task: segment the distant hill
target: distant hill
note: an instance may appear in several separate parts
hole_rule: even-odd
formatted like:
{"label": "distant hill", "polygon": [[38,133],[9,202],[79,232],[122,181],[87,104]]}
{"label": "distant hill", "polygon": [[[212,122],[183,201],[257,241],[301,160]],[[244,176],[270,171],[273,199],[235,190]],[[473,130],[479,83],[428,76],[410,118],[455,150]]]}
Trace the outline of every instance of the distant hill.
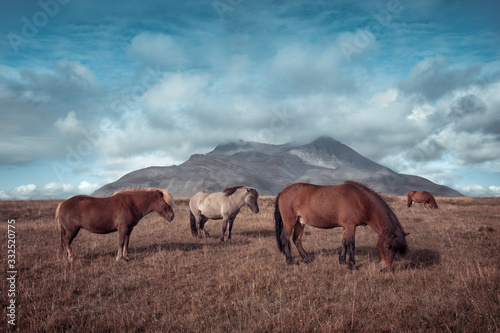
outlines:
{"label": "distant hill", "polygon": [[422,177],[399,174],[361,155],[349,147],[329,137],[322,137],[306,145],[294,145],[290,144],[276,145],[242,141],[219,145],[210,153],[192,155],[189,160],[179,165],[160,167],[150,167],[131,172],[112,183],[105,185],[94,193],[95,196],[109,196],[119,189],[129,188],[154,187],[167,189],[174,197],[189,197],[201,190],[216,192],[233,185],[243,185],[255,187],[261,195],[274,195],[290,184],[300,182],[329,185],[336,185],[348,180],[361,182],[378,192],[405,195],[411,190],[427,190],[435,196],[452,197],[463,196],[460,193],[446,186],[436,184]]}

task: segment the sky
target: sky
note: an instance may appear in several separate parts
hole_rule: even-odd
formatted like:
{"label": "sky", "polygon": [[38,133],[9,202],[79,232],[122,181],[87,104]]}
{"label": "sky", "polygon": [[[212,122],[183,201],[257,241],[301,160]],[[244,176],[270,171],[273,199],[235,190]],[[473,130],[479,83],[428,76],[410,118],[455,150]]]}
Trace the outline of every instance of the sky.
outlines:
{"label": "sky", "polygon": [[166,166],[183,163],[194,153],[207,153],[222,143],[240,140],[277,144],[288,142],[307,143],[322,135],[327,135],[347,145],[363,155],[400,173],[418,175],[451,187],[468,196],[500,196],[500,1],[383,0],[369,1],[316,1],[206,0],[190,1],[153,0],[135,1],[24,0],[1,2],[0,10],[0,199],[36,199],[65,198],[78,194],[88,194],[132,171],[151,166]]}

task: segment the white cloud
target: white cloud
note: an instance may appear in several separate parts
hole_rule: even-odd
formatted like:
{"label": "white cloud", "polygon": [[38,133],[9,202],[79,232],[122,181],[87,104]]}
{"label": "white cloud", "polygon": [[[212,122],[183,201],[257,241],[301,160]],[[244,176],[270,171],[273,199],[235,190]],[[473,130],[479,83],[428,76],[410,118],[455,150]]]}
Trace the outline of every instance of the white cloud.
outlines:
{"label": "white cloud", "polygon": [[495,196],[500,196],[500,186],[494,186],[492,185],[488,187],[488,190],[492,192],[491,193]]}
{"label": "white cloud", "polygon": [[196,107],[206,108],[211,106],[205,103],[209,98],[207,91],[209,83],[207,74],[185,73],[173,73],[165,76],[161,83],[160,83],[145,93],[143,97],[143,104],[147,114],[155,124],[162,126],[187,127],[191,119],[195,118],[198,111]]}
{"label": "white cloud", "polygon": [[93,184],[86,181],[83,181],[77,186],[79,193],[86,194],[90,194],[94,192],[99,188],[101,187],[101,185],[96,183]]}
{"label": "white cloud", "polygon": [[434,57],[429,57],[417,63],[411,70],[408,78],[400,82],[399,87],[401,90],[409,94],[418,94],[429,100],[435,100],[456,89],[468,87],[474,83],[481,70],[481,66],[477,65],[473,65],[465,67],[453,68],[450,64],[448,59],[440,54]]}
{"label": "white cloud", "polygon": [[65,58],[64,58],[55,63],[55,70],[60,76],[64,77],[66,82],[73,84],[78,87],[93,87],[96,83],[96,78],[94,73],[85,65],[77,61],[71,61]]}
{"label": "white cloud", "polygon": [[457,190],[463,194],[467,196],[471,196],[490,197],[499,197],[500,195],[500,186],[491,186],[485,187],[481,185],[475,184],[471,184],[473,185],[454,185],[453,188]]}
{"label": "white cloud", "polygon": [[38,187],[34,184],[30,184],[26,185],[21,185],[15,188],[9,193],[13,198],[20,199],[27,199],[33,197],[37,188]]}
{"label": "white cloud", "polygon": [[74,111],[70,111],[66,116],[64,119],[60,118],[59,117],[55,123],[55,125],[61,132],[66,133],[73,133],[77,132],[81,130],[81,122],[77,119],[76,114]]}
{"label": "white cloud", "polygon": [[434,112],[434,110],[430,105],[426,104],[422,105],[423,106],[418,105],[412,110],[412,114],[407,117],[409,119],[417,121],[421,121],[424,120],[430,115]]}
{"label": "white cloud", "polygon": [[398,90],[394,88],[391,88],[387,90],[379,93],[374,94],[371,99],[374,104],[375,102],[375,106],[382,109],[386,108],[393,102],[397,99],[398,95]]}
{"label": "white cloud", "polygon": [[157,34],[146,32],[134,37],[129,47],[130,54],[139,58],[146,62],[147,64],[160,65],[164,67],[173,67],[185,65],[187,62],[186,54],[178,41],[171,36],[162,34]]}
{"label": "white cloud", "polygon": [[267,73],[262,73],[269,78],[270,82],[274,89],[278,89],[289,95],[300,94],[306,95],[310,94],[323,93],[337,94],[344,93],[351,93],[356,90],[356,81],[351,72],[347,73],[341,68],[345,61],[337,45],[328,44],[326,45],[316,45],[305,43],[297,43],[288,45],[279,48],[276,53],[269,61],[270,64]]}
{"label": "white cloud", "polygon": [[23,200],[30,199],[61,199],[73,196],[79,194],[90,194],[99,188],[102,185],[95,183],[93,184],[86,181],[83,181],[76,185],[60,182],[50,182],[40,187],[34,184],[21,185],[6,193],[2,191],[0,194],[0,198],[5,199],[19,199]]}

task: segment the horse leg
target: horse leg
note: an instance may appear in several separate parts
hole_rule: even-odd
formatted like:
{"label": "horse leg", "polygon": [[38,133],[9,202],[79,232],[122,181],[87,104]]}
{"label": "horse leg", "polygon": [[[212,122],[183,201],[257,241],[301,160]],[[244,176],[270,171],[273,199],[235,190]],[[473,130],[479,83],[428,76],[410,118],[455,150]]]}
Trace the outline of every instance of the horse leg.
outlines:
{"label": "horse leg", "polygon": [[349,254],[349,259],[347,263],[349,269],[353,269],[355,265],[354,250],[355,252],[355,227],[344,228],[344,235]]}
{"label": "horse leg", "polygon": [[210,236],[210,235],[206,230],[204,227],[204,226],[208,220],[208,218],[202,215],[199,224],[199,237],[201,238],[202,236],[201,231],[203,231],[205,235],[206,238],[209,238]]}
{"label": "horse leg", "polygon": [[229,220],[228,240],[232,239],[231,238],[231,234],[234,220],[235,220],[235,217],[231,218]]}
{"label": "horse leg", "polygon": [[127,261],[129,260],[128,251],[129,242],[131,231],[132,233],[132,227],[127,233],[124,240],[123,253],[123,258]]}
{"label": "horse leg", "polygon": [[64,253],[65,249],[64,240],[64,234],[66,233],[65,229],[61,226],[59,232],[60,230],[60,244],[58,252],[58,257],[61,257]]}
{"label": "horse leg", "polygon": [[118,230],[119,243],[118,250],[116,258],[116,261],[120,261],[120,259],[124,259],[125,261],[129,260],[124,257],[124,252],[127,253],[124,250],[125,241],[127,234],[128,231],[127,228],[123,227],[119,227]]}
{"label": "horse leg", "polygon": [[[74,256],[73,252],[70,247],[71,244],[73,240],[79,232],[80,228],[76,228],[75,230],[71,231],[61,228],[62,233],[61,238],[61,242],[63,246],[66,250],[67,251],[68,259],[69,263],[74,261]],[[65,231],[63,233],[62,229],[63,230]]]}
{"label": "horse leg", "polygon": [[293,227],[290,227],[288,223],[287,225],[284,220],[284,223],[280,238],[282,245],[282,247],[286,257],[287,264],[292,264],[294,263],[293,258],[291,254],[291,250],[290,243],[289,239],[292,231],[293,231]]}
{"label": "horse leg", "polygon": [[339,262],[342,266],[342,264],[347,264],[346,259],[347,245],[345,233],[345,229],[343,235],[342,240],[342,244],[341,249],[339,255]]}
{"label": "horse leg", "polygon": [[310,263],[313,261],[309,256],[304,249],[302,245],[302,237],[304,229],[304,225],[299,222],[297,222],[294,228],[294,231],[293,240],[302,258],[306,263]]}
{"label": "horse leg", "polygon": [[228,225],[229,219],[228,217],[224,217],[223,219],[222,232],[220,239],[221,244],[223,241],[224,243],[224,236]]}

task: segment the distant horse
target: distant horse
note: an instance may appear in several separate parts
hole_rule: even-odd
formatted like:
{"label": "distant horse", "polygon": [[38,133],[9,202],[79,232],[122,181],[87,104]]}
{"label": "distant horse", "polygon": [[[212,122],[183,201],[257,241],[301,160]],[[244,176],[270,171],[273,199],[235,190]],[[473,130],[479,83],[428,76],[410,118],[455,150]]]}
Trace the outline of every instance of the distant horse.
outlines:
{"label": "distant horse", "polygon": [[81,228],[93,233],[105,234],[118,231],[119,246],[116,261],[123,259],[128,262],[128,249],[130,234],[143,216],[155,211],[170,222],[174,217],[172,196],[165,190],[150,188],[118,191],[112,197],[100,198],[83,195],[75,196],[61,203],[57,208],[55,216],[55,222],[60,235],[60,251],[61,255],[66,249],[69,262],[75,260],[70,245]]}
{"label": "distant horse", "polygon": [[390,267],[396,252],[404,255],[407,250],[407,244],[405,238],[407,236],[394,213],[381,197],[373,191],[358,183],[349,181],[337,186],[323,186],[301,183],[290,185],[277,195],[275,205],[275,228],[278,247],[286,256],[287,263],[292,264],[293,260],[290,247],[290,236],[293,230],[293,240],[302,258],[306,262],[312,261],[302,246],[302,236],[305,224],[326,229],[337,227],[344,227],[342,246],[339,256],[339,264],[346,264],[346,252],[349,251],[348,267],[352,269],[355,264],[354,254],[355,244],[355,230],[358,225],[370,225],[379,236],[377,245],[381,265],[383,269]]}
{"label": "distant horse", "polygon": [[192,196],[189,202],[190,212],[190,220],[191,230],[193,235],[202,237],[201,231],[203,230],[207,238],[210,234],[203,228],[208,219],[218,220],[223,219],[222,232],[219,240],[224,243],[224,235],[229,223],[228,239],[230,240],[233,223],[241,208],[246,204],[256,215],[259,211],[258,202],[258,193],[253,187],[237,186],[225,188],[222,192],[213,193],[205,192],[199,192]]}
{"label": "distant horse", "polygon": [[425,191],[419,192],[415,191],[411,191],[408,193],[407,200],[407,207],[411,207],[413,203],[423,203],[426,208],[428,204],[431,209],[435,209],[439,208],[434,198],[429,192]]}

